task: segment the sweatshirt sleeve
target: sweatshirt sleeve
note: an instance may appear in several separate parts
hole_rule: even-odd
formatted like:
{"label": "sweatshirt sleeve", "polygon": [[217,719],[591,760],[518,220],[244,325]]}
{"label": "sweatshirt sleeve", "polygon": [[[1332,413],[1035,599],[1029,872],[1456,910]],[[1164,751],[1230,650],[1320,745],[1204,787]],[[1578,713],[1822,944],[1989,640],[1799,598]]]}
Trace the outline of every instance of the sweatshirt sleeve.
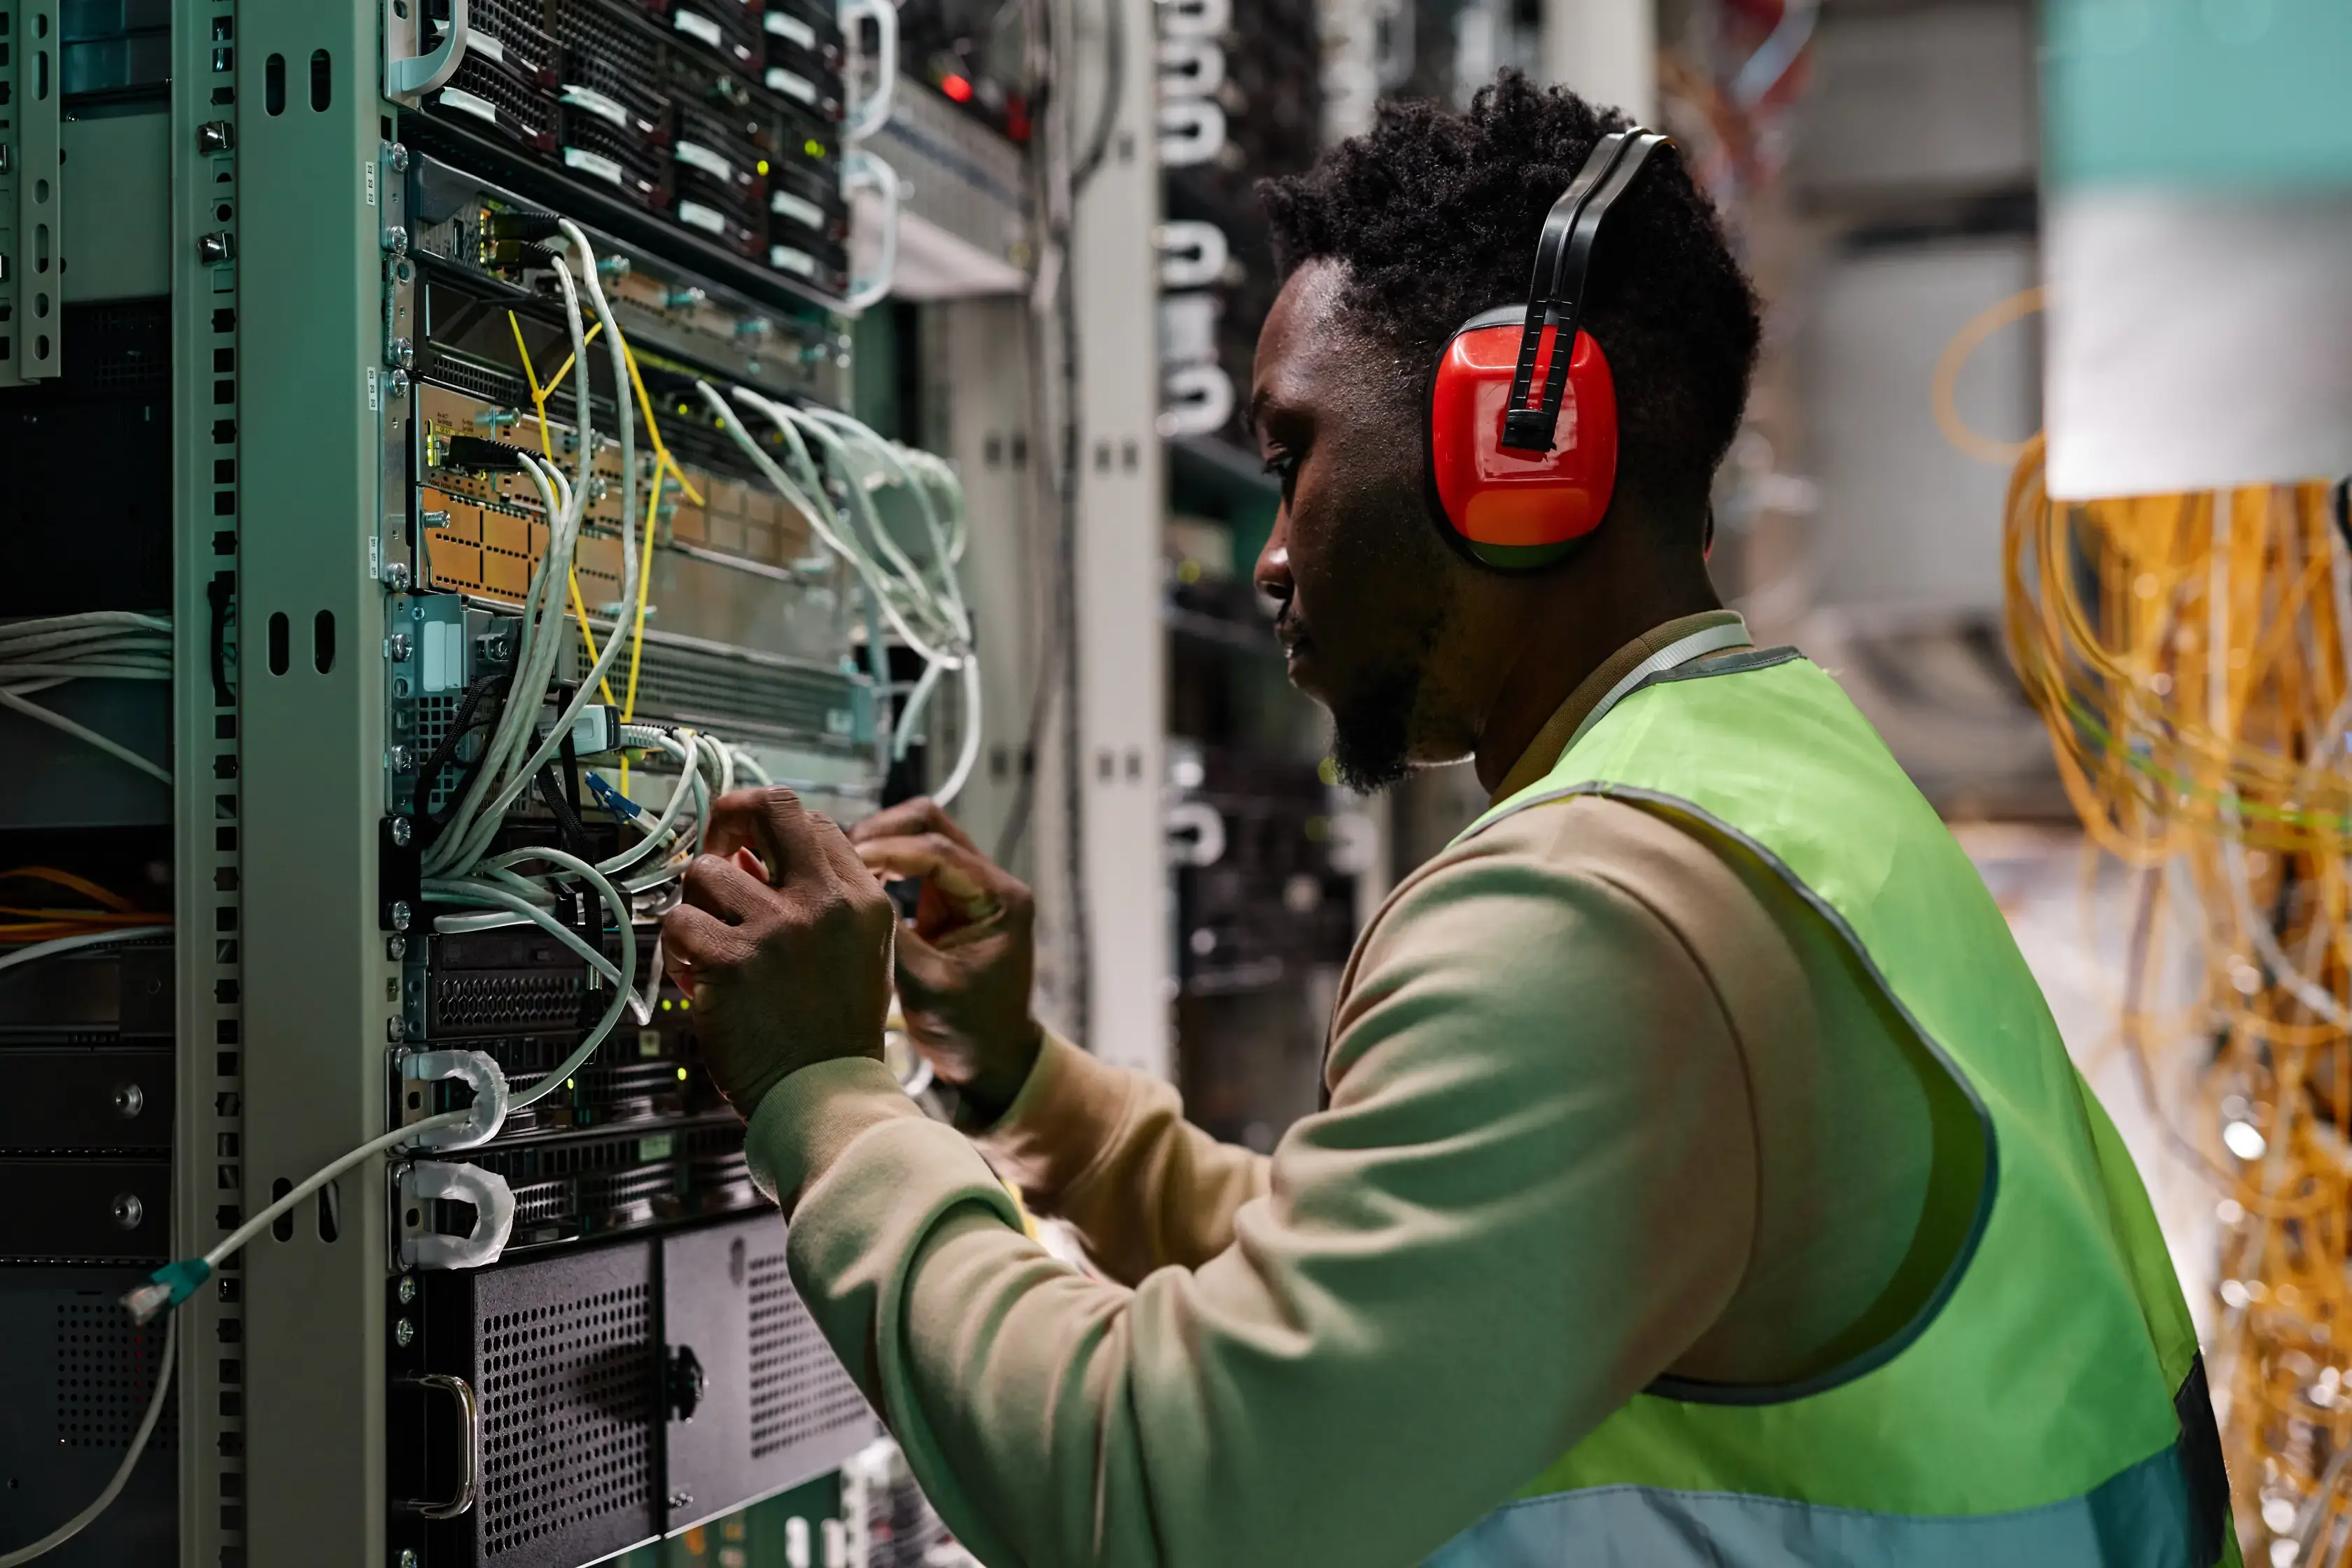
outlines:
{"label": "sweatshirt sleeve", "polygon": [[1007,1112],[973,1141],[998,1173],[1019,1188],[1031,1209],[1063,1220],[1076,1229],[1095,1263],[1109,1278],[1131,1285],[1162,1266],[1198,1267],[1233,1244],[1234,1215],[1244,1203],[1265,1194],[1270,1163],[1265,1156],[1216,1140],[1185,1121],[1174,1087],[1146,1075],[1105,1064],[1048,1030],[1028,1079]]}
{"label": "sweatshirt sleeve", "polygon": [[828,1063],[788,1078],[760,1108],[751,1131],[755,1167],[790,1200],[792,1271],[816,1321],[883,1415],[949,1528],[992,1566],[1414,1563],[1507,1497],[1684,1352],[1718,1316],[1748,1266],[1756,1200],[1754,1131],[1738,1048],[1704,973],[1651,908],[1612,882],[1520,854],[1449,855],[1398,893],[1365,940],[1334,1034],[1331,1109],[1294,1125],[1215,1254],[1144,1272],[1132,1285],[1080,1277],[1024,1239],[986,1163],[953,1130],[919,1118],[876,1063]]}

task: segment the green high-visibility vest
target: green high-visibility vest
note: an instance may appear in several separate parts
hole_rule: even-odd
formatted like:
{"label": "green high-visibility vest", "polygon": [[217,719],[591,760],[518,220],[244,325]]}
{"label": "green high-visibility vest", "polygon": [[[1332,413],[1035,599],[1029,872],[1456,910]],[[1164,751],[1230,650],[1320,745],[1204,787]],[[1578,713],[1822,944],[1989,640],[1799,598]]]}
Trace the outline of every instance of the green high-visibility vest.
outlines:
{"label": "green high-visibility vest", "polygon": [[1433,1563],[1721,1568],[1933,1565],[1937,1568],[2239,1568],[2221,1457],[2192,1325],[2145,1190],[2114,1127],[2071,1063],[2037,984],[1973,865],[1835,683],[1791,649],[1726,653],[1656,671],[1579,733],[1549,776],[1488,811],[1466,834],[1515,812],[1578,794],[1627,799],[1744,844],[1826,918],[1975,1108],[1984,1140],[1984,1176],[1966,1242],[1910,1324],[1850,1363],[1790,1387],[1735,1387],[1664,1379],[1618,1410],[1508,1502],[1441,1550]]}

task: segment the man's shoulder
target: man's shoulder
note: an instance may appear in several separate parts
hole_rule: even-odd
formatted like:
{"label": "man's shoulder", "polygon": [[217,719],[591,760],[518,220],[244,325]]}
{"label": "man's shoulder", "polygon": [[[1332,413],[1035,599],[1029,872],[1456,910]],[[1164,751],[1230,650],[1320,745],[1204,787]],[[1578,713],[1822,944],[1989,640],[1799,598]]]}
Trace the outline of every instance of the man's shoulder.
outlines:
{"label": "man's shoulder", "polygon": [[1342,994],[1391,975],[1438,964],[1489,974],[1496,984],[1543,991],[1601,982],[1629,964],[1656,967],[1669,959],[1691,961],[1711,982],[1749,990],[1755,978],[1787,979],[1794,900],[1770,887],[1770,873],[1734,841],[1648,806],[1597,795],[1575,795],[1525,807],[1449,846],[1402,880],[1361,933],[1343,980]]}
{"label": "man's shoulder", "polygon": [[1684,906],[1710,895],[1746,900],[1735,847],[1693,824],[1686,826],[1645,805],[1597,795],[1579,795],[1527,805],[1451,844],[1404,878],[1384,903],[1368,931],[1386,921],[1412,921],[1434,906],[1464,898],[1529,896],[1549,888],[1566,895],[1594,885],[1647,904]]}

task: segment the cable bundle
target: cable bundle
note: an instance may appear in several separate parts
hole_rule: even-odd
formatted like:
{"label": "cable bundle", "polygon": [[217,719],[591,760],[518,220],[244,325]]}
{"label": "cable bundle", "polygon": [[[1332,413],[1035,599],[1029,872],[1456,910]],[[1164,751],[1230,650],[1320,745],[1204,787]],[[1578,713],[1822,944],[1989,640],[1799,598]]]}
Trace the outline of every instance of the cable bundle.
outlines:
{"label": "cable bundle", "polygon": [[170,620],[117,610],[0,623],[0,705],[73,737],[165,784],[171,783],[170,770],[79,722],[26,700],[29,695],[82,679],[170,680],[172,673],[172,626]]}
{"label": "cable bundle", "polygon": [[[751,436],[727,400],[705,381],[696,387],[715,419],[780,496],[806,518],[821,542],[852,567],[891,631],[925,660],[925,668],[895,721],[894,754],[902,759],[943,673],[958,674],[962,686],[961,741],[956,763],[934,795],[943,805],[961,794],[978,759],[982,719],[982,689],[970,616],[957,572],[969,538],[962,490],[951,469],[938,458],[886,440],[858,421],[829,409],[786,406],[740,385],[731,389],[734,401],[761,416],[776,432],[784,464]],[[912,498],[928,547],[919,564],[901,546],[876,504],[876,492],[900,488]]]}
{"label": "cable bundle", "polygon": [[[2140,872],[2120,1025],[2122,1041],[2170,1147],[2218,1189],[2222,1233],[2213,1386],[2242,1520],[2259,1517],[2274,1563],[2343,1563],[2352,1545],[2352,893],[2344,859],[2352,843],[2352,546],[2339,493],[2315,484],[2082,503],[2053,502],[2044,492],[2040,440],[2020,460],[2011,489],[2005,542],[2009,637],[2014,663],[2052,734],[2061,775],[2094,843]],[[2182,1013],[2162,1016],[2153,1002],[2168,925],[2187,925],[2198,957],[2197,995]],[[2186,1125],[2158,1102],[2155,1062],[2185,1048],[2200,1065]]]}

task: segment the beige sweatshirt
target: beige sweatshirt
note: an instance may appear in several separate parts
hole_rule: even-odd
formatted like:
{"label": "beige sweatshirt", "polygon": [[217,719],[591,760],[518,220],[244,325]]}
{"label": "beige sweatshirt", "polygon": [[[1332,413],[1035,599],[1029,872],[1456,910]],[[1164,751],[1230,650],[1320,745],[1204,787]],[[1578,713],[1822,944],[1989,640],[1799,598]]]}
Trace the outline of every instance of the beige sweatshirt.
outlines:
{"label": "beige sweatshirt", "polygon": [[[900,1441],[924,1489],[960,1540],[993,1568],[1099,1564],[1402,1564],[1416,1562],[1508,1496],[1659,1374],[1765,1384],[1823,1370],[1886,1336],[1925,1299],[1950,1249],[1921,1219],[1941,1147],[1968,1145],[1969,1114],[1821,918],[1743,849],[1629,803],[1585,797],[1527,809],[1433,858],[1400,884],[1363,933],[1346,970],[1330,1030],[1328,1110],[1294,1124],[1269,1158],[1217,1142],[1184,1122],[1175,1091],[1050,1037],[1015,1104],[975,1142],[918,1112],[878,1062],[842,1060],[802,1069],[769,1094],[750,1129],[754,1170],[786,1206],[793,1276],[823,1331]],[[1635,642],[1578,689],[1504,785],[1507,794],[1547,771],[1580,717],[1634,662],[1713,618],[1676,621]],[[1051,1258],[1022,1233],[990,1163],[1038,1209],[1071,1222],[1108,1279],[1090,1279]]]}

